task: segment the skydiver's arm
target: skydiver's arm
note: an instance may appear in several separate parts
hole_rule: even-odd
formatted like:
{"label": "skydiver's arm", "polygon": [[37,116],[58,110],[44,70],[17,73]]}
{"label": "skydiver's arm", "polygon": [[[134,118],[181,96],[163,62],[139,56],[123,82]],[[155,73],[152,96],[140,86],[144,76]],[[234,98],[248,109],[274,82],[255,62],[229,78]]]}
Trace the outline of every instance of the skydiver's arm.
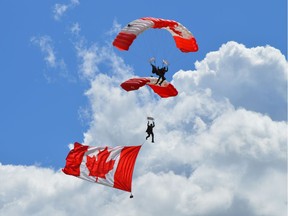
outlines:
{"label": "skydiver's arm", "polygon": [[151,64],[152,68],[152,73],[156,73],[156,75],[158,70],[155,65]]}

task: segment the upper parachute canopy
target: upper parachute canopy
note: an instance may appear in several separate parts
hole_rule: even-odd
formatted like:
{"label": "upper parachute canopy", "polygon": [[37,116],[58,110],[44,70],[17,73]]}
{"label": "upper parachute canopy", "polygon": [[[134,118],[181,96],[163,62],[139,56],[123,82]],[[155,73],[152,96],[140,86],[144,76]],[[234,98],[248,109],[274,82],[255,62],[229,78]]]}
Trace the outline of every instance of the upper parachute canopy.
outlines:
{"label": "upper parachute canopy", "polygon": [[129,50],[130,46],[139,34],[150,28],[161,29],[165,29],[170,32],[173,37],[176,44],[176,47],[180,49],[181,51],[186,53],[190,52],[194,52],[198,51],[198,46],[196,40],[190,31],[180,23],[173,20],[162,19],[162,18],[145,17],[143,18],[137,19],[131,22],[121,30],[121,31],[116,37],[112,44],[120,50]]}
{"label": "upper parachute canopy", "polygon": [[121,84],[121,86],[124,90],[129,91],[137,90],[141,87],[145,85],[147,85],[152,88],[153,91],[161,97],[164,98],[173,97],[178,95],[178,92],[174,86],[170,83],[165,80],[161,85],[155,84],[156,83],[158,78],[154,77],[141,77],[137,78],[133,78],[129,79]]}

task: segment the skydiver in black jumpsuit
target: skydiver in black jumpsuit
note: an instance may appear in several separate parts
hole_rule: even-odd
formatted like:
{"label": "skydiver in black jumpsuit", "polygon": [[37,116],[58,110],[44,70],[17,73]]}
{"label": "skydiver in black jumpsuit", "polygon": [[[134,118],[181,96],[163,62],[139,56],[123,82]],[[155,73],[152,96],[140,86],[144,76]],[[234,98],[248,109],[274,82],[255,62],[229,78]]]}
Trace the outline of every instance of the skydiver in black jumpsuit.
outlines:
{"label": "skydiver in black jumpsuit", "polygon": [[147,126],[146,133],[148,134],[146,138],[146,141],[150,136],[151,134],[152,136],[152,143],[154,143],[154,136],[153,129],[155,126],[154,120],[152,125],[152,122],[150,125],[148,121]]}
{"label": "skydiver in black jumpsuit", "polygon": [[150,65],[152,66],[152,71],[153,75],[154,73],[160,77],[158,79],[156,83],[157,85],[160,80],[159,86],[160,85],[161,87],[161,83],[162,84],[164,80],[166,80],[165,76],[164,76],[167,71],[168,71],[168,67],[167,63],[164,64],[166,65],[160,68],[159,69],[159,65],[157,68],[154,64],[151,63],[156,61],[155,60],[155,59],[152,58],[150,61]]}

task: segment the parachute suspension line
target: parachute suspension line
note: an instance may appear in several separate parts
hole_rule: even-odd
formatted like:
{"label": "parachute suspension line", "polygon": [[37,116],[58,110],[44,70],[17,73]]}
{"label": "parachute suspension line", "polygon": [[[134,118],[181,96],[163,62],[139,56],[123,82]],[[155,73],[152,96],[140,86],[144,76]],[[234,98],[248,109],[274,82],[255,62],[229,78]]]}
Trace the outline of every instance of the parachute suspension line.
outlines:
{"label": "parachute suspension line", "polygon": [[146,44],[145,45],[147,48],[147,53],[149,57],[149,58],[153,58],[155,59],[154,62],[155,66],[157,66],[157,55],[158,57],[157,48],[156,50],[157,46],[155,45],[155,41],[153,35],[156,32],[152,32],[154,31],[150,29],[150,30],[147,31],[146,34],[149,34],[145,41]]}
{"label": "parachute suspension line", "polygon": [[[152,46],[154,50],[155,64],[156,67],[161,66],[158,64],[162,61],[161,57],[162,58],[163,51],[161,45],[163,42],[163,38],[161,37],[162,31],[158,29],[155,29],[155,31],[152,31],[153,37]],[[158,60],[158,63],[155,61]]]}
{"label": "parachute suspension line", "polygon": [[170,43],[167,41],[166,42],[166,38],[167,36],[167,40],[172,39],[170,37],[170,33],[168,31],[164,30],[165,31],[160,31],[161,35],[159,34],[159,38],[160,36],[162,37],[158,39],[160,40],[158,41],[163,41],[164,38],[165,43],[162,42],[163,46],[161,48],[161,60],[160,58],[162,66],[163,68],[164,64],[163,66],[163,60],[167,60],[168,57],[169,59],[169,53],[171,53],[171,50],[169,50],[169,47],[168,47]]}
{"label": "parachute suspension line", "polygon": [[[147,119],[147,121],[151,120],[150,121],[152,120],[148,118],[152,118],[150,117],[155,116],[154,110],[156,109],[156,104],[149,104],[151,105],[149,109],[145,110],[146,115]],[[154,95],[152,96],[158,97],[152,93],[150,93]],[[156,121],[154,119],[153,117],[153,121]],[[154,103],[153,101],[152,103]]]}
{"label": "parachute suspension line", "polygon": [[174,43],[173,39],[168,31],[161,29],[154,29],[154,31],[150,31],[153,33],[153,39],[150,43],[150,48],[152,45],[152,47],[155,51],[153,57],[155,58],[155,62],[154,62],[156,67],[162,67],[167,66],[169,65],[169,61],[174,61],[174,59],[172,59],[173,54],[172,53],[174,52],[172,48],[171,50],[171,47],[175,46]]}
{"label": "parachute suspension line", "polygon": [[153,58],[156,60],[153,63],[156,67],[161,65],[163,53],[163,47],[161,47],[161,44],[166,44],[162,42],[164,41],[163,40],[162,36],[163,32],[161,30],[157,29],[150,29],[143,33],[143,39],[142,39],[144,43],[146,52],[145,54],[148,55],[148,59]]}

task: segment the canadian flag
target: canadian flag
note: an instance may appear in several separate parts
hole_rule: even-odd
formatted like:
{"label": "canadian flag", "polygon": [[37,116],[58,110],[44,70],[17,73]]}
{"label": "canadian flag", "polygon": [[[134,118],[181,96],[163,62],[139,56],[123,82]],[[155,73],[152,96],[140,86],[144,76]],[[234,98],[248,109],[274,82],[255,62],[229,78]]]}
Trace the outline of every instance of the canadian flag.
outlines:
{"label": "canadian flag", "polygon": [[106,147],[102,147],[88,146],[75,142],[74,147],[68,154],[66,160],[66,164],[62,171],[66,174],[75,176],[85,180],[98,183],[126,191],[131,192],[132,177],[135,163],[138,153],[142,145],[136,146],[128,146]]}

